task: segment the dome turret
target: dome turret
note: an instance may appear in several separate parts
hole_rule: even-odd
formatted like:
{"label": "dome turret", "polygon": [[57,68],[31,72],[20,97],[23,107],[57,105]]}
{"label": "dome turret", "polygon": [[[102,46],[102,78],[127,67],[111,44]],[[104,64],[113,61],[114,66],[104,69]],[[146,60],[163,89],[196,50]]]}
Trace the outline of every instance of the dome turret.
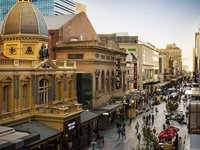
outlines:
{"label": "dome turret", "polygon": [[28,0],[17,0],[17,3],[13,6],[4,19],[4,22],[2,28],[2,33],[3,35],[20,34],[28,34],[39,35],[43,36],[48,37],[48,33],[46,24],[43,16],[37,8]]}

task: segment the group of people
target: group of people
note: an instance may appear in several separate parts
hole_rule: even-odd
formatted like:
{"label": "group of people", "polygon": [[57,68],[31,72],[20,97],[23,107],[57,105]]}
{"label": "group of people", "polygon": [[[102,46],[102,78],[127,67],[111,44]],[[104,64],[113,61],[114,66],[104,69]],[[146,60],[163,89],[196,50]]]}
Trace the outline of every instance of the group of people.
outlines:
{"label": "group of people", "polygon": [[126,138],[126,127],[125,123],[120,124],[122,123],[117,123],[116,128],[117,128],[118,138],[119,140],[121,136],[123,140],[124,139]]}
{"label": "group of people", "polygon": [[147,126],[153,125],[154,123],[154,119],[155,117],[153,113],[151,114],[143,115],[143,124]]}

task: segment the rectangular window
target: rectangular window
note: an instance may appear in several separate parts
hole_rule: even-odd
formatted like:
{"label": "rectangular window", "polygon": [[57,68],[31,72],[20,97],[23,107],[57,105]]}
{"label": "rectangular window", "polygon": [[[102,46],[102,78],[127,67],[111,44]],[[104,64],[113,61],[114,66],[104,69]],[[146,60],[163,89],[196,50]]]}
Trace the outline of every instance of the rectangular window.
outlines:
{"label": "rectangular window", "polygon": [[9,95],[9,86],[4,86],[3,89],[3,96],[2,109],[3,112],[8,112],[9,108],[8,110]]}
{"label": "rectangular window", "polygon": [[24,85],[23,86],[22,100],[22,108],[27,108],[27,99],[28,101],[27,92],[28,92],[27,89],[27,84],[26,84]]}
{"label": "rectangular window", "polygon": [[68,59],[83,59],[83,54],[68,54]]}

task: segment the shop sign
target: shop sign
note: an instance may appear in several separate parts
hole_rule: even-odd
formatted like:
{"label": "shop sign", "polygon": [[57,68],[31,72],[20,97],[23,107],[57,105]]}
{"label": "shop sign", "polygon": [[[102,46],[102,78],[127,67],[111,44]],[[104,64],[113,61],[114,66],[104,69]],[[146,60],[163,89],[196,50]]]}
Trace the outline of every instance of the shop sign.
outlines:
{"label": "shop sign", "polygon": [[137,89],[137,63],[134,63],[134,69],[133,67],[134,73],[134,89]]}
{"label": "shop sign", "polygon": [[71,130],[75,128],[76,126],[76,121],[72,121],[74,122],[71,122],[67,124],[68,130]]}
{"label": "shop sign", "polygon": [[200,128],[190,128],[190,133],[195,134],[200,134]]}
{"label": "shop sign", "polygon": [[118,53],[116,56],[116,89],[120,89],[121,87],[121,76],[120,63],[120,56]]}

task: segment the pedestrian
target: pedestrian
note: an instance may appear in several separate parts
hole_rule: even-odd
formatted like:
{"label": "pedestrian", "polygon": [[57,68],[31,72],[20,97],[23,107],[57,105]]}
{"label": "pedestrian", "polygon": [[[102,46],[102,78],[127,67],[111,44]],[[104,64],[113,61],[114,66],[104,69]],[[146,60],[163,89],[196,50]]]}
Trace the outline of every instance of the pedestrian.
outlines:
{"label": "pedestrian", "polygon": [[138,133],[139,127],[139,123],[137,122],[135,126],[136,132],[137,133]]}
{"label": "pedestrian", "polygon": [[122,126],[121,125],[118,121],[116,124],[116,129],[118,133],[118,128]]}
{"label": "pedestrian", "polygon": [[156,128],[154,126],[153,130],[154,136],[156,133]]}
{"label": "pedestrian", "polygon": [[104,147],[104,136],[101,136],[102,143],[102,147]]}
{"label": "pedestrian", "polygon": [[132,118],[129,118],[129,124],[133,123],[132,122]]}
{"label": "pedestrian", "polygon": [[73,144],[71,140],[68,141],[68,146],[69,150],[72,150]]}
{"label": "pedestrian", "polygon": [[143,123],[145,123],[146,118],[144,114],[143,117]]}
{"label": "pedestrian", "polygon": [[151,118],[151,114],[149,114],[148,117],[149,121]]}
{"label": "pedestrian", "polygon": [[118,132],[118,140],[120,138],[121,132],[121,126],[119,126],[118,129],[117,134]]}
{"label": "pedestrian", "polygon": [[126,138],[125,128],[122,128],[122,139]]}
{"label": "pedestrian", "polygon": [[153,113],[151,118],[152,120],[152,124],[154,124],[154,114]]}
{"label": "pedestrian", "polygon": [[140,133],[137,135],[138,143],[140,143],[141,138],[141,134]]}
{"label": "pedestrian", "polygon": [[157,107],[155,108],[156,114],[157,116],[158,111]]}
{"label": "pedestrian", "polygon": [[165,122],[163,125],[163,130],[165,130],[166,126],[165,127]]}

